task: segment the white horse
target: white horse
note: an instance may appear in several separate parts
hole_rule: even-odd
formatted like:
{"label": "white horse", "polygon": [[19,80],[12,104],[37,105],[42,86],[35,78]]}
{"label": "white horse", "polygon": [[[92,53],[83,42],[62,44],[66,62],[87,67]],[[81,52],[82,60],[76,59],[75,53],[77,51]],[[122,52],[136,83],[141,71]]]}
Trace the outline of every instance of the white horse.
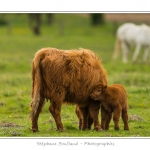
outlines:
{"label": "white horse", "polygon": [[131,46],[135,46],[135,51],[132,58],[132,62],[135,62],[137,59],[137,55],[138,57],[141,48],[144,47],[145,49],[145,51],[143,57],[143,61],[146,62],[148,61],[148,57],[150,48],[150,27],[144,24],[140,25],[136,25],[132,23],[126,23],[124,24],[118,28],[116,38],[115,50],[114,51],[113,58],[116,59],[118,57],[120,49],[122,49],[122,58],[124,63],[127,63],[128,59],[127,58],[128,52]]}

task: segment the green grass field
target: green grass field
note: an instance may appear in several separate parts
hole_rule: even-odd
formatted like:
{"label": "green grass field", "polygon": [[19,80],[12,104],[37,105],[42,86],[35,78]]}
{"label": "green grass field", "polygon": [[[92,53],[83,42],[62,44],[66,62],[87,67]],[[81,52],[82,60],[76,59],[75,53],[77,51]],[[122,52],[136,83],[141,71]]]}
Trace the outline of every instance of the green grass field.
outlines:
{"label": "green grass field", "polygon": [[[92,27],[89,18],[78,14],[55,14],[55,22],[50,26],[46,25],[43,17],[43,24],[41,30],[41,36],[37,36],[33,35],[29,28],[26,14],[21,14],[17,16],[15,14],[11,14],[12,24],[12,30],[10,35],[7,34],[7,26],[0,26],[0,137],[15,137],[13,136],[22,137],[149,137],[150,135],[150,77],[150,65],[142,63],[142,51],[136,63],[132,65],[131,61],[127,64],[122,64],[121,57],[114,61],[111,59],[115,41],[115,36],[113,33],[113,25],[109,22],[107,22],[101,26]],[[114,131],[113,127],[113,123],[111,120],[110,131],[97,132],[93,130],[81,131],[78,130],[78,121],[74,111],[75,106],[71,105],[63,105],[61,113],[63,123],[66,130],[64,133],[56,131],[56,128],[54,120],[48,110],[49,102],[46,103],[39,118],[39,128],[40,132],[36,133],[32,133],[31,129],[31,123],[29,119],[31,95],[31,63],[34,56],[35,52],[44,47],[55,47],[61,49],[77,49],[81,47],[93,50],[93,51],[99,55],[108,73],[108,79],[109,85],[116,83],[124,84],[128,94],[129,110],[129,123],[130,131],[123,131],[123,123],[120,118],[120,131]],[[129,59],[130,61],[134,50],[130,51]]]}

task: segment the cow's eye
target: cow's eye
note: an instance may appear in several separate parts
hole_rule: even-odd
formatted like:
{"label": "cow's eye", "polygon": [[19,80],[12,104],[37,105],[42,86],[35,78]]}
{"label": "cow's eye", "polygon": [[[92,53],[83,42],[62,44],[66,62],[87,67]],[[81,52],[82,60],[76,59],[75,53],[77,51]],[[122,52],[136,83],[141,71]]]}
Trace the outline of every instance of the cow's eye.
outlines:
{"label": "cow's eye", "polygon": [[101,92],[101,90],[98,90],[98,92]]}

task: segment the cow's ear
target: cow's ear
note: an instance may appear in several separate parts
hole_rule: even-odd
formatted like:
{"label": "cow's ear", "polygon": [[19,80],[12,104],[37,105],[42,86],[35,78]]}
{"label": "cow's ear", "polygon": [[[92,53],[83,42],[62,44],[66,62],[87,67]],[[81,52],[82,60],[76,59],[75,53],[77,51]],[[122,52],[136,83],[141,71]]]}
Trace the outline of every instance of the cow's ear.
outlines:
{"label": "cow's ear", "polygon": [[107,85],[104,85],[103,87],[103,91],[106,91],[107,87]]}

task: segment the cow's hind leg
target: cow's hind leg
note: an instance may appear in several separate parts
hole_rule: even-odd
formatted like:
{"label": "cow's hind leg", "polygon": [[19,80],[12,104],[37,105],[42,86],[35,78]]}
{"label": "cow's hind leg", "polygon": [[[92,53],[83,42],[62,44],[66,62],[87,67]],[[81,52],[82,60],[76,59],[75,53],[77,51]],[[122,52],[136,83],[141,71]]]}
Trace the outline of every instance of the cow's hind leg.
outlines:
{"label": "cow's hind leg", "polygon": [[49,109],[50,112],[55,120],[58,132],[59,131],[64,132],[65,131],[63,127],[63,125],[61,121],[61,116],[60,115],[61,111],[61,107],[64,99],[64,96],[60,95],[61,96],[55,95],[55,97],[53,98],[51,98],[51,103]]}
{"label": "cow's hind leg", "polygon": [[38,131],[38,118],[40,113],[42,109],[42,107],[44,104],[44,98],[40,98],[39,100],[35,101],[32,102],[31,105],[32,110],[30,116],[32,123],[32,131],[34,132]]}

